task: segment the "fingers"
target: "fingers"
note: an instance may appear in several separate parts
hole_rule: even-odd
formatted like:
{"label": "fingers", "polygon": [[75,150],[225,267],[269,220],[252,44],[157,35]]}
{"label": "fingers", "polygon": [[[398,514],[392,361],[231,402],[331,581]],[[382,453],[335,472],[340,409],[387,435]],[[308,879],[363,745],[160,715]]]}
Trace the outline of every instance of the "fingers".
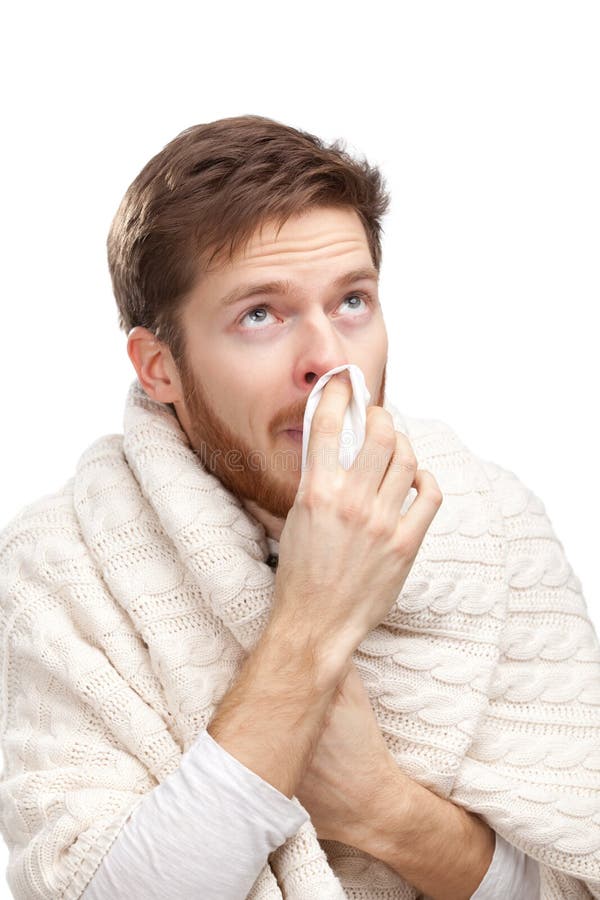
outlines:
{"label": "fingers", "polygon": [[[364,444],[347,472],[344,491],[351,510],[371,508],[376,498],[379,516],[390,524],[398,521],[399,541],[415,548],[416,553],[443,500],[443,495],[433,474],[420,468],[408,436],[394,429],[393,419],[389,412],[378,406],[369,406],[367,410],[366,434]],[[312,420],[307,451],[306,469],[302,473],[300,489],[306,487],[306,471],[310,472],[311,489],[322,490],[325,496],[330,492],[333,475],[344,470],[339,461],[339,441],[345,412],[353,393],[349,373],[345,370],[332,376],[324,387]],[[400,517],[400,511],[412,485],[417,489],[417,496],[404,517]]]}
{"label": "fingers", "polygon": [[352,479],[352,485],[349,489],[358,503],[365,501],[369,498],[374,498],[385,475],[396,445],[396,433],[394,429],[393,420],[389,412],[378,406],[368,406],[367,413],[364,443],[348,471],[348,477]]}
{"label": "fingers", "polygon": [[[342,469],[339,459],[339,436],[342,429],[344,414],[352,395],[351,381],[346,369],[331,377],[323,389],[313,416],[310,431],[307,453],[306,469],[311,472],[312,483],[323,480],[323,484],[330,480],[333,474]],[[301,480],[305,479],[303,471]]]}
{"label": "fingers", "polygon": [[[349,492],[352,498],[352,507],[358,509],[369,506],[369,499],[376,495],[377,516],[391,528],[400,526],[401,540],[418,549],[430,524],[443,501],[443,495],[433,474],[427,470],[418,468],[418,462],[409,438],[402,432],[394,429],[391,417],[378,407],[369,407],[374,410],[368,422],[367,435],[363,448],[364,456],[363,460],[356,459],[349,472],[356,471],[356,480]],[[414,485],[418,494],[404,517],[399,514],[410,489]]]}
{"label": "fingers", "polygon": [[433,474],[427,470],[417,469],[414,480],[414,485],[417,491],[417,495],[406,514],[399,519],[398,531],[399,541],[403,544],[409,555],[412,555],[413,545],[415,556],[430,525],[438,511],[443,501],[443,495]]}
{"label": "fingers", "polygon": [[378,498],[383,515],[399,516],[399,512],[414,481],[418,468],[418,462],[411,443],[406,435],[399,431],[394,431],[394,450],[387,469],[379,487]]}

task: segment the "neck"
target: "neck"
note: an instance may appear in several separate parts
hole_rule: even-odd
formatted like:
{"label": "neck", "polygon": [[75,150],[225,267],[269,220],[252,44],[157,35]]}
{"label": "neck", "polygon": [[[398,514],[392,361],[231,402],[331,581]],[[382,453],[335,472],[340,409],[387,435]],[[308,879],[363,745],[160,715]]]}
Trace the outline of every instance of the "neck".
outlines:
{"label": "neck", "polygon": [[285,523],[285,519],[276,517],[260,507],[253,501],[242,498],[242,505],[260,522],[264,525],[267,535],[275,540],[279,541]]}

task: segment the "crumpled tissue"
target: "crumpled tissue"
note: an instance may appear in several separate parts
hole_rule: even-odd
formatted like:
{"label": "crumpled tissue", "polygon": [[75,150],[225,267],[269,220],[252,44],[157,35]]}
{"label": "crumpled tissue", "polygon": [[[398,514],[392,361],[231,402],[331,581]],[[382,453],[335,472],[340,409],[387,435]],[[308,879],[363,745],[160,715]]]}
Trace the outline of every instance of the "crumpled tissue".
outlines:
{"label": "crumpled tissue", "polygon": [[345,369],[348,370],[352,388],[352,396],[345,411],[339,441],[339,461],[345,470],[349,469],[364,443],[366,431],[366,410],[371,398],[370,393],[366,386],[364,375],[360,367],[354,364],[344,364],[330,370],[319,378],[309,395],[305,409],[303,424],[302,459],[302,471],[306,468],[311,423],[323,389],[333,375]]}

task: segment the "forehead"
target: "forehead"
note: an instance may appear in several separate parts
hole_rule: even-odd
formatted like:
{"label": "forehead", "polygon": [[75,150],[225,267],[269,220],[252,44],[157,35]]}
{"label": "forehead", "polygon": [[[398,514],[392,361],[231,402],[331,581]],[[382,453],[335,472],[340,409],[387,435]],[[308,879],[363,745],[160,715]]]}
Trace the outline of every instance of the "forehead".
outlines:
{"label": "forehead", "polygon": [[271,295],[310,293],[314,290],[333,290],[367,278],[373,283],[378,282],[378,274],[374,267],[364,226],[353,208],[317,207],[289,218],[280,228],[274,223],[268,221],[257,227],[249,240],[230,260],[225,252],[213,260],[208,269],[203,270],[182,311],[184,327],[193,320],[227,321],[241,303]]}
{"label": "forehead", "polygon": [[291,217],[281,227],[272,221],[267,221],[258,226],[246,244],[230,260],[220,259],[204,274],[225,278],[272,266],[279,267],[286,265],[306,265],[312,268],[320,262],[351,255],[361,259],[366,266],[371,260],[366,232],[360,218],[353,208],[316,207]]}

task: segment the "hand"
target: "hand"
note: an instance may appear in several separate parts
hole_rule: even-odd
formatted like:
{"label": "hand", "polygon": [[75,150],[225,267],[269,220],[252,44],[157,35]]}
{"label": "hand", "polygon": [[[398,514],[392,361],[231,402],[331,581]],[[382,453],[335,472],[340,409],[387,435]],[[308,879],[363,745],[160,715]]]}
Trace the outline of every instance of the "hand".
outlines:
{"label": "hand", "polygon": [[325,725],[307,770],[294,793],[309,814],[319,840],[338,840],[381,860],[422,893],[434,897],[471,897],[489,869],[495,850],[495,832],[481,817],[444,799],[403,772],[387,749],[358,671],[352,663],[330,706]]}
{"label": "hand", "polygon": [[402,798],[401,788],[403,776],[385,743],[359,672],[352,662],[345,678],[339,685],[326,717],[325,724],[314,753],[295,794],[309,814],[319,838],[336,840],[359,847],[372,824],[372,818],[382,807],[382,796],[392,784],[396,813]]}
{"label": "hand", "polygon": [[[432,473],[419,469],[409,438],[394,429],[391,414],[379,406],[368,406],[365,442],[350,469],[345,470],[337,459],[344,412],[351,397],[351,384],[346,370],[334,375],[324,387],[312,423],[308,449],[308,464],[302,474],[298,491],[281,534],[272,614],[303,635],[308,635],[328,651],[322,655],[337,658],[336,650],[341,647],[341,657],[346,661],[368,631],[382,621],[399,594],[426,533],[442,502],[442,494]],[[405,516],[400,516],[399,511],[412,485],[419,492]]]}

